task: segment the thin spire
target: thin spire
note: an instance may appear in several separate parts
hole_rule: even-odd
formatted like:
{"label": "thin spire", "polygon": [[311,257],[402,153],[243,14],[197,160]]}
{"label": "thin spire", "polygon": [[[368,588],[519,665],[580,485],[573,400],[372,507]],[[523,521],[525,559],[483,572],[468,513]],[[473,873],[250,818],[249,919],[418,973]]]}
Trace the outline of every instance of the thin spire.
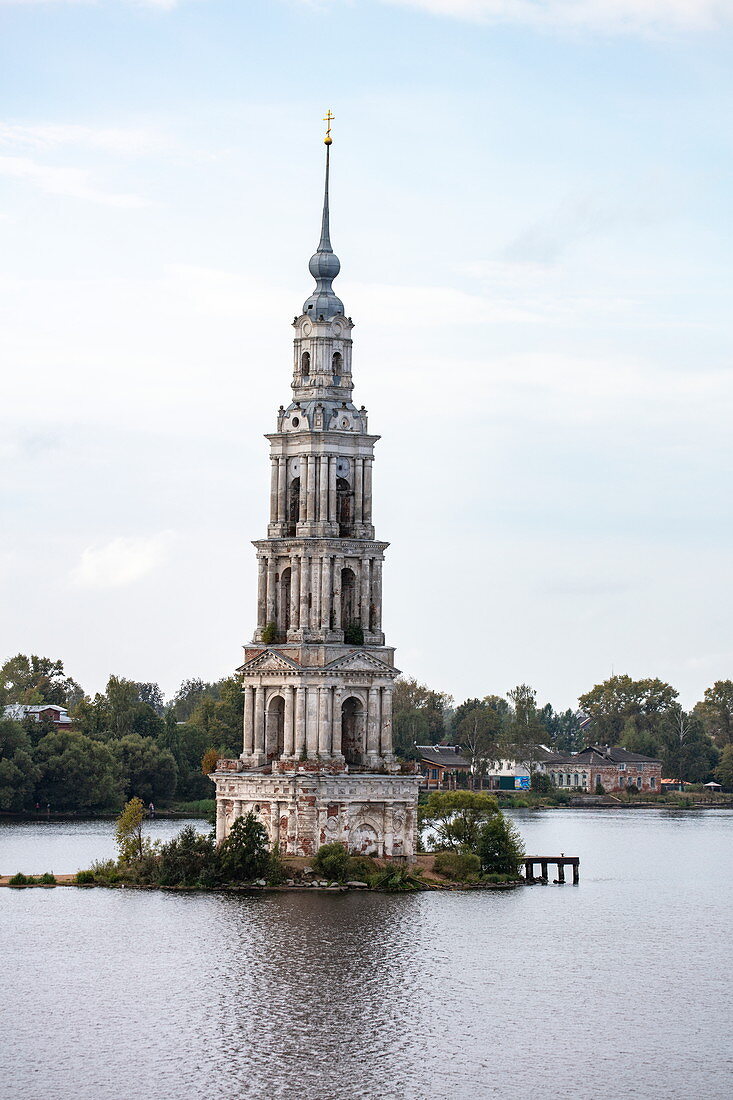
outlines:
{"label": "thin spire", "polygon": [[333,291],[332,282],[340,270],[340,263],[333,251],[330,238],[329,195],[331,131],[331,123],[334,117],[329,108],[324,119],[327,123],[327,129],[324,141],[326,148],[325,182],[321,234],[320,240],[316,251],[309,261],[309,270],[316,281],[316,288],[304,304],[303,313],[310,313],[317,318],[329,319],[344,312],[343,304]]}
{"label": "thin spire", "polygon": [[329,185],[330,163],[330,147],[331,139],[327,137],[324,200],[322,219],[321,237],[317,250],[319,252],[332,252],[332,248],[330,240],[329,205]]}

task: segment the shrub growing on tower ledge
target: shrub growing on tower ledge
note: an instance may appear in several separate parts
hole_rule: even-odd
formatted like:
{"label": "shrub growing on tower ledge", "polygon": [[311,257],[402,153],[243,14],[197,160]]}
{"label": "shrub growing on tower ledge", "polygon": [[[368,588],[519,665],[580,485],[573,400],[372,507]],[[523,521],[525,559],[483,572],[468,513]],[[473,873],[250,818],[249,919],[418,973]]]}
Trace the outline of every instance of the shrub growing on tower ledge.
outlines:
{"label": "shrub growing on tower ledge", "polygon": [[345,627],[344,634],[344,643],[361,647],[364,643],[364,633],[363,629],[359,623],[352,622]]}
{"label": "shrub growing on tower ledge", "polygon": [[273,621],[269,621],[262,630],[261,637],[262,642],[266,645],[270,645],[276,641],[278,632],[276,623]]}

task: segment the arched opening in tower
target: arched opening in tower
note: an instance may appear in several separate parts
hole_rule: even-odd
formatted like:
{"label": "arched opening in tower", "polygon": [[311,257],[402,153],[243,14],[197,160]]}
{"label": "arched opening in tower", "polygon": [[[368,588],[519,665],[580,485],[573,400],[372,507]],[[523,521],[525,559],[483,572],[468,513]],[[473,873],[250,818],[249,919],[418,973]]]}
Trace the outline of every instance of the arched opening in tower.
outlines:
{"label": "arched opening in tower", "polygon": [[355,625],[356,605],[356,578],[352,569],[348,567],[341,570],[341,622],[343,630]]}
{"label": "arched opening in tower", "polygon": [[286,568],[281,575],[279,584],[278,601],[278,612],[277,623],[280,634],[288,631],[290,627],[291,576],[291,568]]}
{"label": "arched opening in tower", "polygon": [[265,749],[268,762],[280,757],[284,750],[284,698],[278,694],[270,700],[266,714]]}
{"label": "arched opening in tower", "polygon": [[339,525],[339,533],[340,537],[348,537],[352,534],[353,516],[353,494],[348,481],[343,478],[338,478],[336,483],[337,495],[337,521]]}
{"label": "arched opening in tower", "polygon": [[308,377],[310,374],[310,367],[311,361],[309,351],[304,351],[301,357],[301,372],[304,377]]}
{"label": "arched opening in tower", "polygon": [[287,533],[290,538],[296,536],[296,528],[299,520],[300,502],[300,478],[295,476],[290,483],[288,497],[288,518]]}
{"label": "arched opening in tower", "polygon": [[353,766],[362,764],[364,756],[364,739],[365,735],[364,710],[363,704],[358,698],[351,696],[344,700],[342,707],[342,753],[347,764]]}
{"label": "arched opening in tower", "polygon": [[341,352],[335,352],[332,357],[332,373],[334,377],[334,380],[339,379],[342,373],[343,367],[343,362]]}

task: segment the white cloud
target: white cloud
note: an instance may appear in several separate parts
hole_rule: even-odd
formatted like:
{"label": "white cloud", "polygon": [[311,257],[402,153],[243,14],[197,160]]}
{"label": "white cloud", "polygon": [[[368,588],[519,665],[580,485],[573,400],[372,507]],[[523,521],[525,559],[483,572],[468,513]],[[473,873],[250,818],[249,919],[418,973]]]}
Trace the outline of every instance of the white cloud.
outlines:
{"label": "white cloud", "polygon": [[115,588],[133,584],[157,568],[165,561],[172,536],[171,532],[166,531],[147,537],[119,537],[103,545],[92,545],[83,551],[79,563],[71,574],[72,584],[81,588],[100,589]]}
{"label": "white cloud", "polygon": [[0,146],[46,151],[66,146],[77,147],[124,155],[134,155],[151,151],[160,151],[163,139],[161,134],[150,129],[134,128],[91,127],[79,124],[21,124],[0,122]]}
{"label": "white cloud", "polygon": [[138,208],[148,205],[146,200],[136,195],[113,193],[101,190],[90,181],[90,175],[87,170],[78,168],[43,165],[28,157],[8,156],[0,156],[0,175],[27,181],[45,192],[93,202],[119,208]]}
{"label": "white cloud", "polygon": [[730,0],[381,0],[382,3],[415,8],[434,14],[478,22],[513,22],[541,26],[586,27],[617,31],[659,30],[671,27],[681,29],[708,29],[733,20],[733,5]]}

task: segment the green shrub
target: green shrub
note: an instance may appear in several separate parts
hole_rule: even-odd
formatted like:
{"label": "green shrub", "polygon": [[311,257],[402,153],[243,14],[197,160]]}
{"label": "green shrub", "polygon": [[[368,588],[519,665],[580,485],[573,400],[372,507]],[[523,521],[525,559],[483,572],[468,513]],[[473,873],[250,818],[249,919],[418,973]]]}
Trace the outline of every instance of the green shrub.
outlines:
{"label": "green shrub", "polygon": [[119,881],[121,877],[119,871],[117,863],[112,859],[107,861],[97,861],[93,863],[90,869],[95,882],[106,884],[113,884]]}
{"label": "green shrub", "polygon": [[536,771],[531,775],[531,790],[536,793],[541,794],[551,794],[554,790],[554,786],[548,774]]}
{"label": "green shrub", "polygon": [[433,868],[436,873],[457,882],[464,882],[470,877],[479,875],[481,869],[481,862],[478,856],[472,853],[461,853],[449,851],[441,851],[435,854]]}
{"label": "green shrub", "polygon": [[353,855],[349,857],[346,879],[349,880],[369,882],[374,875],[378,873],[381,869],[376,860],[369,856],[363,855]]}
{"label": "green shrub", "polygon": [[270,854],[270,860],[266,878],[268,885],[275,886],[280,885],[285,881],[288,876],[288,872],[281,858],[279,851],[273,848]]}
{"label": "green shrub", "polygon": [[425,884],[411,868],[399,865],[392,865],[378,872],[371,878],[370,885],[372,889],[390,892],[410,892],[425,889]]}
{"label": "green shrub", "polygon": [[165,886],[195,887],[201,885],[213,885],[217,878],[218,868],[215,841],[212,834],[203,835],[192,825],[187,825],[170,841],[161,848],[156,870],[156,879],[159,884]]}
{"label": "green shrub", "polygon": [[276,623],[273,621],[269,621],[263,629],[261,635],[261,641],[266,645],[270,645],[276,641],[278,633]]}
{"label": "green shrub", "polygon": [[95,880],[94,872],[90,869],[81,871],[76,874],[76,883],[80,885],[94,884]]}
{"label": "green shrub", "polygon": [[312,866],[315,871],[331,881],[343,882],[350,877],[349,871],[350,857],[346,846],[341,843],[330,843],[321,847],[312,861]]}
{"label": "green shrub", "polygon": [[269,838],[266,829],[256,818],[252,812],[235,820],[228,836],[218,851],[222,881],[233,882],[249,881],[267,876],[270,868]]}
{"label": "green shrub", "polygon": [[20,871],[9,879],[9,886],[22,886],[35,884],[35,879],[31,876],[27,876]]}
{"label": "green shrub", "polygon": [[567,791],[555,790],[552,795],[552,803],[557,806],[565,806],[570,805],[571,797]]}
{"label": "green shrub", "polygon": [[516,881],[518,876],[514,874],[489,873],[481,876],[481,881],[485,882],[500,883]]}
{"label": "green shrub", "polygon": [[57,880],[54,874],[47,872],[42,875],[39,880],[38,880],[40,884],[47,885],[57,885]]}
{"label": "green shrub", "polygon": [[525,854],[523,842],[516,828],[502,814],[498,814],[484,825],[480,835],[477,849],[484,872],[489,874],[494,873],[518,876],[520,864]]}

